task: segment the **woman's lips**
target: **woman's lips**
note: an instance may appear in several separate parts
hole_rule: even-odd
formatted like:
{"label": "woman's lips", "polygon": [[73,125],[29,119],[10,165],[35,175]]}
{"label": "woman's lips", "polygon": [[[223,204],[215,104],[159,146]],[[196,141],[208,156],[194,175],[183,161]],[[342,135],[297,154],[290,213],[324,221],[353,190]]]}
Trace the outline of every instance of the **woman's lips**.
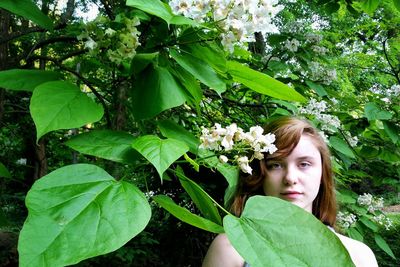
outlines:
{"label": "woman's lips", "polygon": [[295,191],[286,191],[288,192],[284,192],[280,194],[284,197],[282,198],[291,199],[295,199],[299,198],[302,194],[302,193]]}

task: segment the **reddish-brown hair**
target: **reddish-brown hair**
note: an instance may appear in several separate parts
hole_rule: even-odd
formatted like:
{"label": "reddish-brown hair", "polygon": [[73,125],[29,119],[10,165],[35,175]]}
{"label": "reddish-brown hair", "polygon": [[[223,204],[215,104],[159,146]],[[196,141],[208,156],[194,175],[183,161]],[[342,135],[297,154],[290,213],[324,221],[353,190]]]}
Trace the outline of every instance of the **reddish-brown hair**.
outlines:
{"label": "reddish-brown hair", "polygon": [[264,128],[264,133],[271,133],[275,134],[276,138],[275,144],[278,149],[274,154],[267,157],[266,155],[264,161],[253,160],[251,165],[253,169],[253,174],[249,176],[244,176],[240,178],[236,192],[231,207],[231,211],[238,216],[242,213],[246,201],[250,196],[257,195],[264,195],[262,185],[265,177],[261,170],[260,164],[264,164],[270,158],[283,158],[288,156],[297,145],[302,135],[306,134],[311,137],[312,141],[319,151],[321,155],[322,165],[322,172],[321,183],[318,194],[313,202],[312,211],[313,215],[327,225],[333,226],[336,219],[336,206],[335,191],[329,149],[317,129],[312,126],[308,121],[294,117],[280,117],[267,124]]}

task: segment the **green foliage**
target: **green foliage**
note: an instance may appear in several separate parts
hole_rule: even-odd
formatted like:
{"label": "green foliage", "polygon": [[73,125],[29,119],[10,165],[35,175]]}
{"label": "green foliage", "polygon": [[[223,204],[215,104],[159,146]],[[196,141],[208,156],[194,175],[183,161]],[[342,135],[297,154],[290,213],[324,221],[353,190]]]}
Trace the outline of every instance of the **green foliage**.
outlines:
{"label": "green foliage", "polygon": [[0,161],[0,177],[9,178],[11,178],[11,174],[10,173],[4,165],[4,163],[3,165]]}
{"label": "green foliage", "polygon": [[28,70],[12,69],[14,70],[0,71],[0,86],[7,89],[11,90],[22,91],[32,91],[39,85],[45,82],[59,80],[61,77],[60,73],[52,71],[32,70]]}
{"label": "green foliage", "polygon": [[[26,202],[29,211],[29,215],[21,232],[19,242],[20,266],[41,266],[68,265],[76,263],[86,258],[107,253],[120,247],[144,229],[150,218],[151,210],[143,193],[130,183],[116,181],[113,177],[97,166],[85,164],[78,164],[64,167],[52,172],[35,183],[27,195]],[[32,240],[41,240],[33,247]]]}
{"label": "green foliage", "polygon": [[[224,219],[224,227],[231,243],[235,248],[247,261],[252,266],[275,266],[279,265],[286,266],[354,266],[348,253],[336,235],[311,214],[296,206],[279,199],[271,197],[256,196],[249,199],[241,217],[237,218],[231,215],[227,215]],[[315,247],[319,248],[318,253],[315,253]],[[278,212],[285,209],[285,213]]]}

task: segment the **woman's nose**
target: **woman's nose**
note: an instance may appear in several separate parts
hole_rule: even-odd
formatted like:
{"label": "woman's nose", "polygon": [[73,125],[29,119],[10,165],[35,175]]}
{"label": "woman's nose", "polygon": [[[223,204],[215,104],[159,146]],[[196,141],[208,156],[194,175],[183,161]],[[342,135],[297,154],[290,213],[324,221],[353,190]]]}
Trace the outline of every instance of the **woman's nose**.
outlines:
{"label": "woman's nose", "polygon": [[284,177],[284,183],[288,185],[290,185],[297,184],[298,180],[299,176],[298,178],[299,173],[298,172],[294,166],[287,166],[286,171]]}

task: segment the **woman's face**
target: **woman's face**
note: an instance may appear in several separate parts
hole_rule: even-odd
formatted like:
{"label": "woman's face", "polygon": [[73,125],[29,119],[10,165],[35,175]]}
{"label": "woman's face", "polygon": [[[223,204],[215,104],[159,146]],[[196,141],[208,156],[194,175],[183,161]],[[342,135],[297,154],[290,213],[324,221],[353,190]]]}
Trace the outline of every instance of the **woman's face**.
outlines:
{"label": "woman's face", "polygon": [[298,206],[312,213],[312,204],[318,193],[321,181],[322,173],[322,167],[321,154],[315,145],[314,145],[310,136],[303,134],[300,139],[297,145],[288,157],[281,159],[268,159],[265,163],[261,162],[261,167],[265,176],[263,184],[263,190],[266,195],[280,198],[289,201]]}

